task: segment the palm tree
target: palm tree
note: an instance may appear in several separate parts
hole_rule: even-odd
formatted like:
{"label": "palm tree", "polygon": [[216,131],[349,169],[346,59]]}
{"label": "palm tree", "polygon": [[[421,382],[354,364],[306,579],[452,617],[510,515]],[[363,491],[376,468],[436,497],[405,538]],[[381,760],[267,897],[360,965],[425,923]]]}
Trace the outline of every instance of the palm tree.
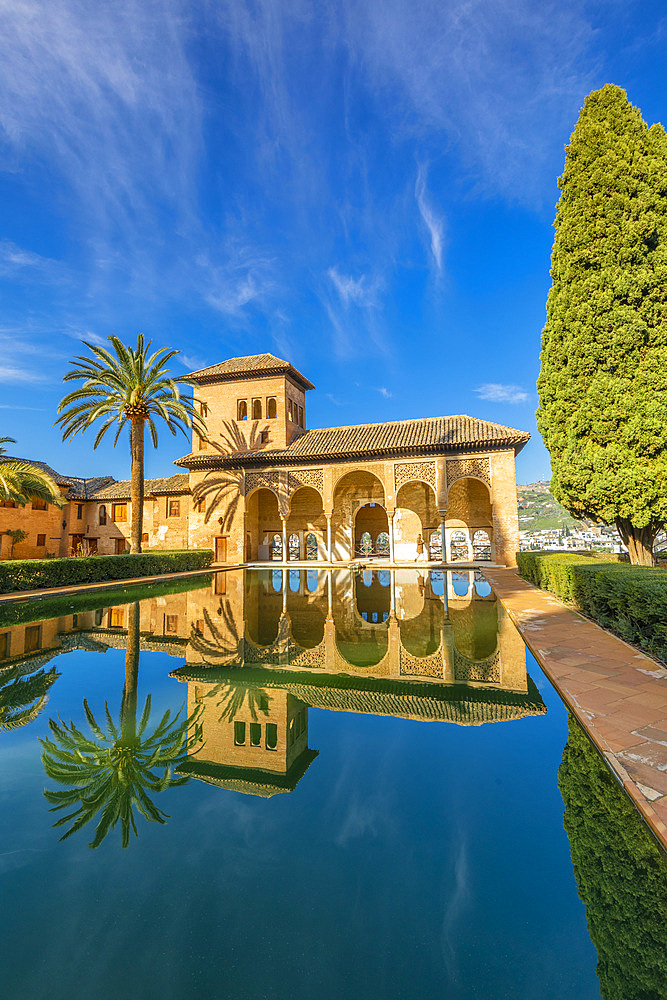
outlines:
{"label": "palm tree", "polygon": [[66,502],[62,497],[58,487],[49,475],[41,469],[25,461],[9,457],[4,445],[8,443],[15,443],[15,439],[8,437],[0,437],[0,500],[12,502],[22,506],[34,499],[39,499],[63,508]]}
{"label": "palm tree", "polygon": [[129,421],[131,457],[131,552],[140,552],[143,522],[144,482],[144,432],[147,424],[154,447],[159,443],[155,418],[161,418],[174,436],[179,429],[187,438],[187,428],[193,428],[202,437],[206,437],[206,426],[192,399],[181,397],[177,384],[189,381],[184,377],[170,378],[166,365],[179,351],[164,348],[150,355],[151,341],[145,343],[140,333],[136,348],[126,346],[115,336],[108,337],[112,350],[82,341],[94,357],[77,356],[63,381],[81,381],[82,385],[65,396],[58,407],[58,421],[66,440],[95,423],[101,421],[94,444],[95,449],[111,427],[116,426],[114,446]]}
{"label": "palm tree", "polygon": [[72,823],[60,840],[64,840],[97,817],[97,826],[90,848],[98,847],[111,829],[120,822],[123,848],[128,847],[131,829],[138,836],[134,813],[135,809],[150,822],[166,823],[167,815],[154,804],[150,795],[187,782],[188,777],[174,777],[172,771],[201,739],[201,727],[198,721],[199,711],[181,719],[181,710],[173,716],[168,709],[152,732],[147,732],[151,711],[151,696],[147,696],[141,717],[137,724],[137,697],[139,646],[139,602],[135,602],[130,608],[125,670],[125,681],[118,725],[113,719],[105,701],[105,724],[99,725],[85,699],[83,705],[91,735],[84,734],[73,722],[49,719],[52,737],[40,740],[43,748],[42,761],[48,778],[66,787],[61,790],[45,790],[44,795],[52,805],[52,812],[74,809],[56,821],[56,827]]}
{"label": "palm tree", "polygon": [[59,676],[54,667],[47,671],[41,669],[36,672],[30,672],[30,664],[17,663],[0,671],[0,731],[10,731],[26,725],[34,720],[40,713],[47,702],[49,689]]}

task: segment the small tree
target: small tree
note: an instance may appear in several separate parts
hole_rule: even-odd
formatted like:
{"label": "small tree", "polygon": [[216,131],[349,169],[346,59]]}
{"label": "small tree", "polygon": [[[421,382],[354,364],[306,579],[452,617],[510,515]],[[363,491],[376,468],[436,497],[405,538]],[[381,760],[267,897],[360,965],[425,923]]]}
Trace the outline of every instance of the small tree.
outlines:
{"label": "small tree", "polygon": [[77,356],[71,371],[64,376],[64,381],[81,381],[82,385],[64,397],[59,406],[57,423],[62,427],[64,441],[95,423],[101,422],[94,444],[95,449],[109,429],[115,425],[116,431],[114,446],[129,422],[131,461],[131,552],[140,552],[143,525],[144,483],[144,446],[145,426],[149,428],[153,445],[157,447],[158,439],[155,418],[163,420],[173,435],[192,426],[200,436],[206,437],[205,423],[195,409],[192,399],[181,397],[177,384],[187,382],[185,377],[171,378],[166,365],[179,351],[163,349],[150,355],[151,342],[144,344],[144,336],[139,334],[136,349],[126,346],[116,337],[108,337],[113,351],[83,341],[93,357]]}
{"label": "small tree", "polygon": [[21,529],[15,529],[11,530],[6,530],[5,534],[10,537],[11,541],[10,552],[10,559],[14,558],[13,557],[15,545],[23,542],[28,537],[28,533]]}
{"label": "small tree", "polygon": [[667,138],[661,124],[648,127],[620,87],[609,85],[588,95],[567,148],[556,219],[546,323],[543,331],[539,391],[538,427],[551,454],[552,474],[551,493],[576,517],[616,525],[634,563],[653,564],[653,540],[667,518]]}

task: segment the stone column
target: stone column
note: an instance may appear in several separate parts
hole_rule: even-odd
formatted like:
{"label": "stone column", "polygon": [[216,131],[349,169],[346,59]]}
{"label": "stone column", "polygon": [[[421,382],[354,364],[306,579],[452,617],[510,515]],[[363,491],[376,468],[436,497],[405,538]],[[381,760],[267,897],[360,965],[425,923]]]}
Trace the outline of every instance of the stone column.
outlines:
{"label": "stone column", "polygon": [[466,536],[468,552],[468,559],[471,563],[474,558],[473,547],[472,542],[472,538],[474,530],[467,527],[465,532]]}
{"label": "stone column", "polygon": [[333,559],[332,538],[332,513],[324,513],[327,520],[327,561],[332,563]]}
{"label": "stone column", "polygon": [[395,563],[394,533],[394,519],[395,511],[387,512],[388,520],[390,555],[390,562],[393,566]]}
{"label": "stone column", "polygon": [[447,562],[447,557],[445,535],[445,513],[440,511],[441,523],[440,527],[441,535],[441,558],[443,562]]}
{"label": "stone column", "polygon": [[328,609],[327,620],[333,621],[333,583],[332,572],[330,569],[327,573],[327,589]]}
{"label": "stone column", "polygon": [[282,526],[282,561],[283,563],[287,562],[288,553],[287,548],[287,518],[281,516]]}

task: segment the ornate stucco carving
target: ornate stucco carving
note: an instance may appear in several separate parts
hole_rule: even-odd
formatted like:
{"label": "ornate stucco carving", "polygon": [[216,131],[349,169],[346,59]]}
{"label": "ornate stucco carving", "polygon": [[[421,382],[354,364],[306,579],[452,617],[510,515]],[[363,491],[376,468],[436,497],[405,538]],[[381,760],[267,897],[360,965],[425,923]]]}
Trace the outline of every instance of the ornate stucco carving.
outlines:
{"label": "ornate stucco carving", "polygon": [[402,647],[400,651],[400,675],[414,676],[443,677],[443,661],[441,652],[437,652],[425,657],[418,657],[412,654]]}
{"label": "ornate stucco carving", "polygon": [[326,646],[324,641],[315,647],[305,649],[293,643],[289,646],[289,664],[295,666],[322,669],[326,669]]}
{"label": "ornate stucco carving", "polygon": [[474,661],[466,658],[455,649],[454,660],[454,670],[456,680],[473,681],[492,683],[500,683],[500,666],[499,653],[497,649],[492,655],[481,661]]}
{"label": "ornate stucco carving", "polygon": [[296,470],[288,474],[288,487],[290,495],[300,487],[306,486],[314,488],[323,496],[323,471],[320,469],[306,469],[304,470]]}
{"label": "ornate stucco carving", "polygon": [[273,490],[276,494],[280,495],[281,491],[281,485],[278,472],[268,471],[254,471],[245,473],[245,494],[246,496],[256,488],[264,487]]}
{"label": "ornate stucco carving", "polygon": [[447,488],[457,479],[467,477],[472,477],[480,479],[488,486],[490,486],[490,477],[489,460],[485,457],[478,458],[448,459],[446,463]]}
{"label": "ornate stucco carving", "polygon": [[420,480],[426,482],[436,491],[436,471],[435,462],[431,461],[425,461],[421,462],[401,463],[394,464],[394,474],[395,490],[398,491],[403,484],[413,480]]}

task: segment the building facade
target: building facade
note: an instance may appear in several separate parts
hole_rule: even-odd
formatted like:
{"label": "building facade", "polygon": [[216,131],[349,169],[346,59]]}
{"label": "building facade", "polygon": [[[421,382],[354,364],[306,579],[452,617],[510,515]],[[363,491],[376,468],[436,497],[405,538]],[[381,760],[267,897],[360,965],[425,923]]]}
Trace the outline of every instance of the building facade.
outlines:
{"label": "building facade", "polygon": [[[227,361],[189,374],[207,430],[206,439],[193,435],[191,452],[175,463],[186,471],[161,479],[146,479],[143,545],[153,549],[213,548],[217,563],[281,561],[349,562],[355,559],[385,558],[393,563],[423,561],[489,561],[513,566],[519,545],[515,468],[515,457],[530,438],[528,433],[463,415],[308,430],[305,395],[315,387],[288,362],[266,353]],[[131,516],[129,481],[115,482],[111,476],[91,480],[63,476],[37,462],[51,473],[67,501],[65,509],[0,506],[0,558],[10,558],[11,540],[5,531],[23,528],[29,536],[14,546],[13,558],[121,553],[129,547]]]}

